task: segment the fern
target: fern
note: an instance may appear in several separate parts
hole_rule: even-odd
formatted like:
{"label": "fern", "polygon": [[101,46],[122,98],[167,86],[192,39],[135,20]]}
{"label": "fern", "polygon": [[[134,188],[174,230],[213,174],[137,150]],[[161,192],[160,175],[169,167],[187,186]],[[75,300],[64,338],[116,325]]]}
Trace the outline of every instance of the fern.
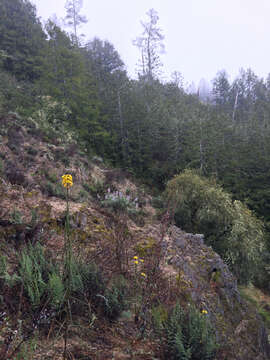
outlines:
{"label": "fern", "polygon": [[197,311],[195,307],[191,307],[187,313],[185,313],[178,303],[176,304],[164,326],[165,328],[165,335],[168,354],[172,360],[210,360],[214,358],[217,347],[215,339],[215,335],[211,326],[201,313]]}
{"label": "fern", "polygon": [[64,299],[65,290],[64,285],[60,276],[56,273],[51,273],[53,274],[50,274],[48,285],[48,291],[51,301],[51,303],[54,307],[59,308],[62,306]]}

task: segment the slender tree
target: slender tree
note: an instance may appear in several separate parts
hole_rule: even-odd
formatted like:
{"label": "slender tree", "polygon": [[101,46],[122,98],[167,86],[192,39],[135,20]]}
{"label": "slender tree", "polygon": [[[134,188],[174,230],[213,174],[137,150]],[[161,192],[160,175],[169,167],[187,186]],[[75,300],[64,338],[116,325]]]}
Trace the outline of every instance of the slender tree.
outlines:
{"label": "slender tree", "polygon": [[154,9],[150,9],[147,13],[148,18],[149,18],[147,22],[140,22],[143,27],[143,31],[142,35],[136,38],[133,42],[134,45],[138,47],[141,53],[141,61],[140,59],[141,67],[141,74],[148,80],[152,80],[157,77],[160,71],[161,63],[159,54],[164,52],[164,45],[162,41],[164,40],[164,36],[161,30],[157,25],[159,18],[158,13]]}
{"label": "slender tree", "polygon": [[87,20],[86,16],[80,14],[81,9],[83,5],[83,0],[67,0],[65,6],[66,10],[66,14],[65,19],[68,26],[72,27],[73,31],[74,42],[78,48],[79,44],[81,35],[78,34],[78,29],[82,24],[87,23],[88,20]]}

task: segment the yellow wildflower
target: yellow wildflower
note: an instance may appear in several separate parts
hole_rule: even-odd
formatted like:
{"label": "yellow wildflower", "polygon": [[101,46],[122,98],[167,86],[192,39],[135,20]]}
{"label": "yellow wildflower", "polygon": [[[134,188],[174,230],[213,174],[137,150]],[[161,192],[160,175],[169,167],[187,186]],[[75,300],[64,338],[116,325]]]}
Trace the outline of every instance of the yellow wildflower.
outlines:
{"label": "yellow wildflower", "polygon": [[208,314],[208,311],[204,309],[200,312],[203,314]]}
{"label": "yellow wildflower", "polygon": [[141,260],[139,261],[143,263],[145,261],[143,259],[139,259]]}
{"label": "yellow wildflower", "polygon": [[134,262],[134,264],[138,265],[136,264],[140,263],[136,260]]}
{"label": "yellow wildflower", "polygon": [[138,256],[134,256],[133,259],[137,260],[138,258]]}
{"label": "yellow wildflower", "polygon": [[73,182],[72,175],[68,174],[66,174],[62,176],[62,185],[67,188],[69,189],[69,188],[73,186]]}
{"label": "yellow wildflower", "polygon": [[141,272],[141,276],[145,277],[146,279],[147,275],[143,272]]}

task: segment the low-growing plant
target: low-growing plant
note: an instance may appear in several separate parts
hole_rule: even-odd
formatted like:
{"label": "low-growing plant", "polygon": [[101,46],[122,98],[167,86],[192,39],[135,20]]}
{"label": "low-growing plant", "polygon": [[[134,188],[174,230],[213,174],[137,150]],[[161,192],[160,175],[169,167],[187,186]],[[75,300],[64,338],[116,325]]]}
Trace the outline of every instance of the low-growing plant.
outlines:
{"label": "low-growing plant", "polygon": [[190,306],[189,310],[185,312],[178,303],[177,303],[171,312],[168,318],[164,323],[167,352],[168,357],[173,360],[183,359],[186,360],[207,360],[214,359],[218,345],[217,345],[214,331],[210,323],[206,317],[207,315],[207,311],[199,312],[194,306]]}
{"label": "low-growing plant", "polygon": [[117,191],[111,192],[109,188],[106,194],[105,195],[105,199],[101,202],[104,206],[109,208],[116,212],[126,212],[130,211],[135,210],[138,208],[138,200],[137,198],[133,199],[128,195],[124,195],[121,191]]}
{"label": "low-growing plant", "polygon": [[56,184],[51,183],[53,182],[47,181],[42,186],[42,190],[49,196],[54,196],[63,199],[65,199],[65,194],[60,184],[56,183]]}
{"label": "low-growing plant", "polygon": [[22,215],[20,211],[15,208],[14,208],[13,212],[11,214],[11,222],[14,224],[22,224]]}
{"label": "low-growing plant", "polygon": [[103,182],[99,181],[95,181],[95,182],[88,183],[84,183],[83,186],[85,190],[91,194],[94,198],[99,199],[103,198],[105,193],[105,186]]}
{"label": "low-growing plant", "polygon": [[45,174],[48,180],[53,183],[56,184],[58,182],[58,178],[57,174],[52,172],[47,172],[46,170]]}
{"label": "low-growing plant", "polygon": [[31,245],[25,249],[23,251],[19,260],[19,275],[20,281],[23,285],[25,291],[31,303],[34,307],[38,307],[41,303],[41,299],[45,293],[47,285],[45,281],[48,281],[49,275],[52,270],[51,264],[47,260],[44,255],[44,251],[40,244],[38,244],[35,246]]}
{"label": "low-growing plant", "polygon": [[50,304],[57,309],[61,308],[63,304],[65,292],[65,289],[64,284],[59,273],[54,272],[49,275],[49,279],[47,285],[47,289],[48,295],[50,299]]}
{"label": "low-growing plant", "polygon": [[127,284],[125,280],[121,275],[113,280],[110,287],[106,289],[104,294],[103,311],[105,316],[111,321],[115,320],[121,313],[123,311],[127,309]]}

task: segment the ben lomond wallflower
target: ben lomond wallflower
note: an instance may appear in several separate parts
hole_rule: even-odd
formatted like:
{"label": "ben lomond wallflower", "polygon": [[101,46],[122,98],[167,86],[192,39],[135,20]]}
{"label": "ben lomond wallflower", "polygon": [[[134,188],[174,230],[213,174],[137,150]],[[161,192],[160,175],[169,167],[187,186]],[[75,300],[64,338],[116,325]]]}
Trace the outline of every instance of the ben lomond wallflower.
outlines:
{"label": "ben lomond wallflower", "polygon": [[67,188],[69,189],[69,188],[73,186],[73,182],[72,175],[68,174],[66,174],[62,176],[62,185]]}

